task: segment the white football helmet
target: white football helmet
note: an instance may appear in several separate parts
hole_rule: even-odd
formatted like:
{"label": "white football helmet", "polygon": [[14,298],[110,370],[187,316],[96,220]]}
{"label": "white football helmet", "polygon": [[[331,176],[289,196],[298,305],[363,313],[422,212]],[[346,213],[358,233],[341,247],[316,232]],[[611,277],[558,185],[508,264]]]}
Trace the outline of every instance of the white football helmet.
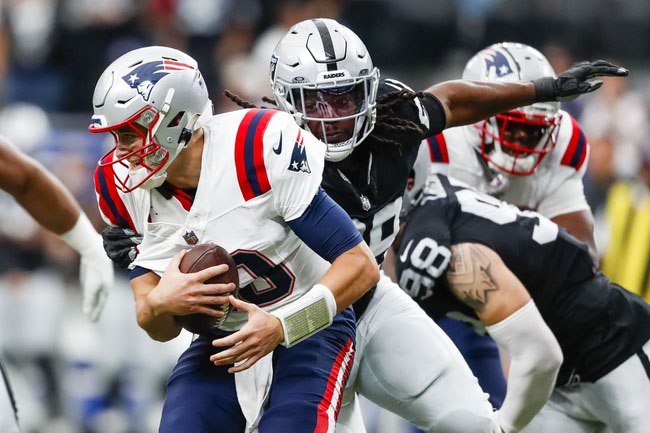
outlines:
{"label": "white football helmet", "polygon": [[[294,115],[298,124],[303,127],[314,120],[319,123],[327,149],[325,158],[329,161],[340,161],[347,157],[373,130],[376,119],[376,98],[380,71],[374,67],[367,49],[358,36],[346,27],[331,19],[314,19],[301,22],[293,26],[277,45],[271,59],[270,76],[273,93],[279,109]],[[341,133],[328,136],[325,125],[354,118],[354,130],[351,137],[341,137]]]}
{"label": "white football helmet", "polygon": [[[543,102],[509,111],[467,127],[469,135],[479,149],[483,158],[492,166],[506,173],[517,175],[529,175],[534,173],[544,157],[556,144],[561,117],[559,102]],[[527,45],[516,43],[498,43],[482,50],[469,60],[464,70],[462,78],[466,80],[483,81],[526,81],[556,75],[546,58],[537,50]]]}
{"label": "white football helmet", "polygon": [[93,133],[110,132],[118,143],[116,129],[128,126],[143,138],[141,146],[128,154],[119,158],[114,155],[115,147],[99,161],[100,167],[119,163],[128,166],[125,160],[135,154],[139,155],[140,167],[130,171],[123,177],[116,175],[116,186],[124,192],[129,192],[139,187],[150,189],[162,184],[166,176],[166,170],[189,140],[201,115],[210,116],[212,112],[212,105],[202,76],[194,59],[181,51],[166,47],[152,46],[131,51],[114,61],[103,73],[97,83],[93,97],[94,114],[88,130]]}

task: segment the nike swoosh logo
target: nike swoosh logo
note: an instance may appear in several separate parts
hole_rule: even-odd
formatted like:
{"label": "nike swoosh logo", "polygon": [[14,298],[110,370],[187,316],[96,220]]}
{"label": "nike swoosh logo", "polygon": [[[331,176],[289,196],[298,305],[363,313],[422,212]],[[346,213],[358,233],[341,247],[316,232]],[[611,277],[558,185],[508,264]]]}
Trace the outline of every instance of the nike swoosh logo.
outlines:
{"label": "nike swoosh logo", "polygon": [[409,251],[413,242],[413,239],[411,239],[407,245],[403,253],[402,254],[399,258],[402,263],[406,263],[407,259],[408,259]]}
{"label": "nike swoosh logo", "polygon": [[280,155],[282,151],[282,133],[280,133],[280,137],[279,144],[277,148],[273,148],[274,153],[275,153],[278,155]]}

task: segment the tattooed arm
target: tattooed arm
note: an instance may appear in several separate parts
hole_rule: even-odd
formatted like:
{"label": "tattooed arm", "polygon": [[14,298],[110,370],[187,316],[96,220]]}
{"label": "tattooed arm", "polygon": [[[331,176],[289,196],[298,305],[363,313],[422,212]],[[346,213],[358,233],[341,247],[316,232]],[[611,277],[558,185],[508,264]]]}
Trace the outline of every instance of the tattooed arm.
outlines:
{"label": "tattooed arm", "polygon": [[479,318],[487,325],[487,330],[497,343],[510,355],[511,363],[506,397],[500,411],[501,426],[508,433],[518,432],[528,424],[545,403],[553,390],[558,372],[562,362],[562,351],[555,337],[542,318],[529,293],[518,278],[510,271],[495,251],[481,244],[465,243],[451,246],[452,256],[447,278],[454,295],[467,305],[474,309]]}
{"label": "tattooed arm", "polygon": [[447,273],[447,279],[454,294],[459,300],[474,309],[480,319],[488,326],[496,323],[506,318],[529,302],[531,298],[526,289],[516,276],[507,268],[500,257],[491,249],[481,244],[469,243],[451,245],[452,256],[449,269]]}

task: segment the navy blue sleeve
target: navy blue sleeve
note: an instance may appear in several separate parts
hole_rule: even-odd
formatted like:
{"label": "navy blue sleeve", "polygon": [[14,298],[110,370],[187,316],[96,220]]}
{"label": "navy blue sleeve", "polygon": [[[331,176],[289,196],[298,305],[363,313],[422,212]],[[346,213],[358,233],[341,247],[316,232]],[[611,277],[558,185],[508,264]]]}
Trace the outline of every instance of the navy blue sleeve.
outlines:
{"label": "navy blue sleeve", "polygon": [[132,280],[138,277],[147,273],[152,272],[151,270],[138,266],[137,266],[129,272],[129,279]]}
{"label": "navy blue sleeve", "polygon": [[287,223],[293,232],[306,244],[319,255],[331,263],[340,255],[361,243],[363,239],[345,211],[327,195],[321,187],[303,214],[298,218]]}

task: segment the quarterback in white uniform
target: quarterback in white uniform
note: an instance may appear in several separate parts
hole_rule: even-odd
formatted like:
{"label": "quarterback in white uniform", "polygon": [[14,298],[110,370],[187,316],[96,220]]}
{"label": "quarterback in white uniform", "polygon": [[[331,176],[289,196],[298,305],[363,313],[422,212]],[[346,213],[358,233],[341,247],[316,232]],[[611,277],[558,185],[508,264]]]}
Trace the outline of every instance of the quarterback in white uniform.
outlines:
{"label": "quarterback in white uniform", "polygon": [[[325,146],[295,124],[292,116],[273,110],[244,110],[211,117],[211,105],[196,62],[184,53],[165,47],[149,47],[127,53],[109,66],[99,80],[93,98],[94,114],[90,132],[112,132],[117,144],[101,161],[95,177],[101,211],[109,221],[144,227],[144,237],[131,273],[138,323],[155,340],[166,341],[176,337],[181,329],[174,316],[199,313],[222,317],[212,306],[229,302],[238,309],[230,314],[215,335],[201,334],[181,357],[169,379],[160,432],[234,432],[257,428],[261,432],[288,431],[333,431],[340,399],[353,359],[354,315],[349,305],[379,280],[376,261],[349,218],[320,188]],[[206,280],[227,270],[224,264],[191,274],[181,274],[178,267],[189,245],[214,242],[228,250],[238,265],[240,285],[239,299],[229,295],[234,284],[203,284]],[[136,212],[127,211],[125,197],[115,191],[138,191],[131,202]]]}

